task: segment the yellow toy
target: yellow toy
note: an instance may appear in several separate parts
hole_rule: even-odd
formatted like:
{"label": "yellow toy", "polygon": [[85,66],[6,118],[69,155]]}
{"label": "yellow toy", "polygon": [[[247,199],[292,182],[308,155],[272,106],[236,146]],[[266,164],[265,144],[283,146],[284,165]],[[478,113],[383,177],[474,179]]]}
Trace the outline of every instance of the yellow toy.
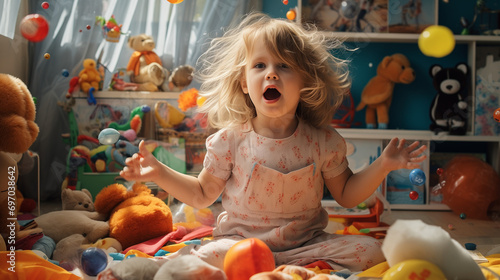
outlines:
{"label": "yellow toy", "polygon": [[414,81],[415,77],[414,70],[410,67],[410,63],[406,56],[397,53],[390,56],[386,56],[378,66],[377,69],[377,75],[368,82],[363,91],[361,97],[361,101],[355,111],[359,111],[366,107],[365,117],[367,128],[373,128],[377,127],[377,121],[379,129],[387,129],[389,121],[389,109],[392,99],[393,92],[395,84],[398,83],[408,84]]}
{"label": "yellow toy", "polygon": [[99,90],[100,80],[101,82],[101,76],[96,67],[96,63],[95,60],[88,58],[83,61],[83,68],[85,68],[81,70],[79,74],[79,85],[81,90],[86,93],[89,93],[90,88],[94,88],[95,90]]}

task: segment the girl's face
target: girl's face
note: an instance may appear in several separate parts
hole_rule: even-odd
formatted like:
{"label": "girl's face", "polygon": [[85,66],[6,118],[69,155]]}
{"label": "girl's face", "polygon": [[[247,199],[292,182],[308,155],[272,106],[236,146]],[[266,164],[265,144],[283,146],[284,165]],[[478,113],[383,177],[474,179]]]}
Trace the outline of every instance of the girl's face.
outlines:
{"label": "girl's face", "polygon": [[257,111],[257,118],[261,117],[274,118],[291,117],[295,116],[296,111],[300,98],[300,91],[304,86],[304,82],[299,72],[291,68],[287,63],[274,56],[268,49],[263,40],[259,40],[254,43],[253,51],[248,58],[248,63],[245,67],[245,72],[241,82],[243,92],[249,95]]}

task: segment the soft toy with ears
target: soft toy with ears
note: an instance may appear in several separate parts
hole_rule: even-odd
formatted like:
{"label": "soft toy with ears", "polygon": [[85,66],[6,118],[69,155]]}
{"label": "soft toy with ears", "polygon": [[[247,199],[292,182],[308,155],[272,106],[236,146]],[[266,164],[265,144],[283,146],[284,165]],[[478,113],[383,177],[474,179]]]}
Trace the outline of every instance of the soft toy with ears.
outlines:
{"label": "soft toy with ears", "polygon": [[453,67],[448,69],[436,64],[431,67],[429,72],[433,80],[434,87],[437,91],[430,108],[431,123],[430,128],[435,134],[442,134],[463,135],[466,133],[467,110],[467,104],[464,100],[467,93],[467,82],[468,66],[464,63],[460,63]]}
{"label": "soft toy with ears", "polygon": [[167,70],[163,68],[161,58],[154,52],[155,42],[151,36],[144,34],[129,37],[128,43],[129,47],[134,50],[134,51],[129,60],[127,67],[127,71],[132,72],[131,77],[131,81],[138,84],[137,90],[142,91],[158,91],[160,86],[162,85],[169,74]]}
{"label": "soft toy with ears", "polygon": [[414,70],[410,67],[410,63],[405,55],[397,53],[390,56],[386,56],[378,66],[377,69],[377,75],[370,80],[363,90],[361,97],[361,101],[355,111],[359,111],[366,107],[365,117],[367,128],[376,128],[378,122],[378,129],[387,129],[389,121],[389,110],[392,99],[393,92],[395,84],[398,83],[408,84],[414,81],[415,77]]}
{"label": "soft toy with ears", "polygon": [[62,188],[61,195],[62,206],[62,210],[80,210],[92,212],[95,210],[91,193],[86,189],[78,190],[74,190],[67,188]]}
{"label": "soft toy with ears", "polygon": [[120,242],[124,248],[158,237],[168,234],[173,230],[172,215],[170,208],[160,199],[151,195],[151,190],[146,186],[139,183],[135,183],[131,190],[120,184],[113,184],[106,187],[98,193],[94,202],[96,211],[102,214],[109,216],[110,237],[114,238]]}
{"label": "soft toy with ears", "polygon": [[19,225],[16,220],[17,216],[16,185],[18,174],[18,169],[17,162],[11,153],[20,154],[26,152],[38,136],[39,129],[35,121],[36,110],[32,96],[25,84],[19,79],[7,74],[0,74],[0,118],[0,130],[1,132],[0,143],[0,233],[3,238],[7,238],[6,243],[11,244],[15,241],[14,237],[18,239],[33,233],[29,231],[19,232]]}

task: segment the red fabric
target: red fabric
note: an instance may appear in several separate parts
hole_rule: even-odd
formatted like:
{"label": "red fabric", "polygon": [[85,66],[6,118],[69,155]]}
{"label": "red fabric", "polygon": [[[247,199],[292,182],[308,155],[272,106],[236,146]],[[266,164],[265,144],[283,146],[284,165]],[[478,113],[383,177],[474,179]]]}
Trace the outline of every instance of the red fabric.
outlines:
{"label": "red fabric", "polygon": [[129,247],[122,252],[122,253],[126,254],[129,250],[135,249],[152,256],[162,248],[167,242],[171,242],[180,243],[186,241],[211,235],[213,231],[213,227],[207,226],[203,226],[196,229],[190,232],[184,227],[178,226],[176,231],[170,232],[169,234],[152,239]]}

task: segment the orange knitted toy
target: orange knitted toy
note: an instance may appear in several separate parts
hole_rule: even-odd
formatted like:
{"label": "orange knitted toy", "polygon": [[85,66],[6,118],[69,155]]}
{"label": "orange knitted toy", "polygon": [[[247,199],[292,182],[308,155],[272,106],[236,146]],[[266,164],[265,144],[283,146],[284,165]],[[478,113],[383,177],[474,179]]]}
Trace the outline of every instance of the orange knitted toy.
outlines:
{"label": "orange knitted toy", "polygon": [[106,187],[97,194],[94,204],[96,211],[100,213],[109,215],[110,237],[114,238],[120,242],[123,248],[127,248],[133,245],[167,234],[172,231],[173,227],[172,220],[172,214],[170,208],[160,199],[151,195],[150,189],[143,184],[135,183],[130,191],[124,186],[120,184],[113,184]]}

